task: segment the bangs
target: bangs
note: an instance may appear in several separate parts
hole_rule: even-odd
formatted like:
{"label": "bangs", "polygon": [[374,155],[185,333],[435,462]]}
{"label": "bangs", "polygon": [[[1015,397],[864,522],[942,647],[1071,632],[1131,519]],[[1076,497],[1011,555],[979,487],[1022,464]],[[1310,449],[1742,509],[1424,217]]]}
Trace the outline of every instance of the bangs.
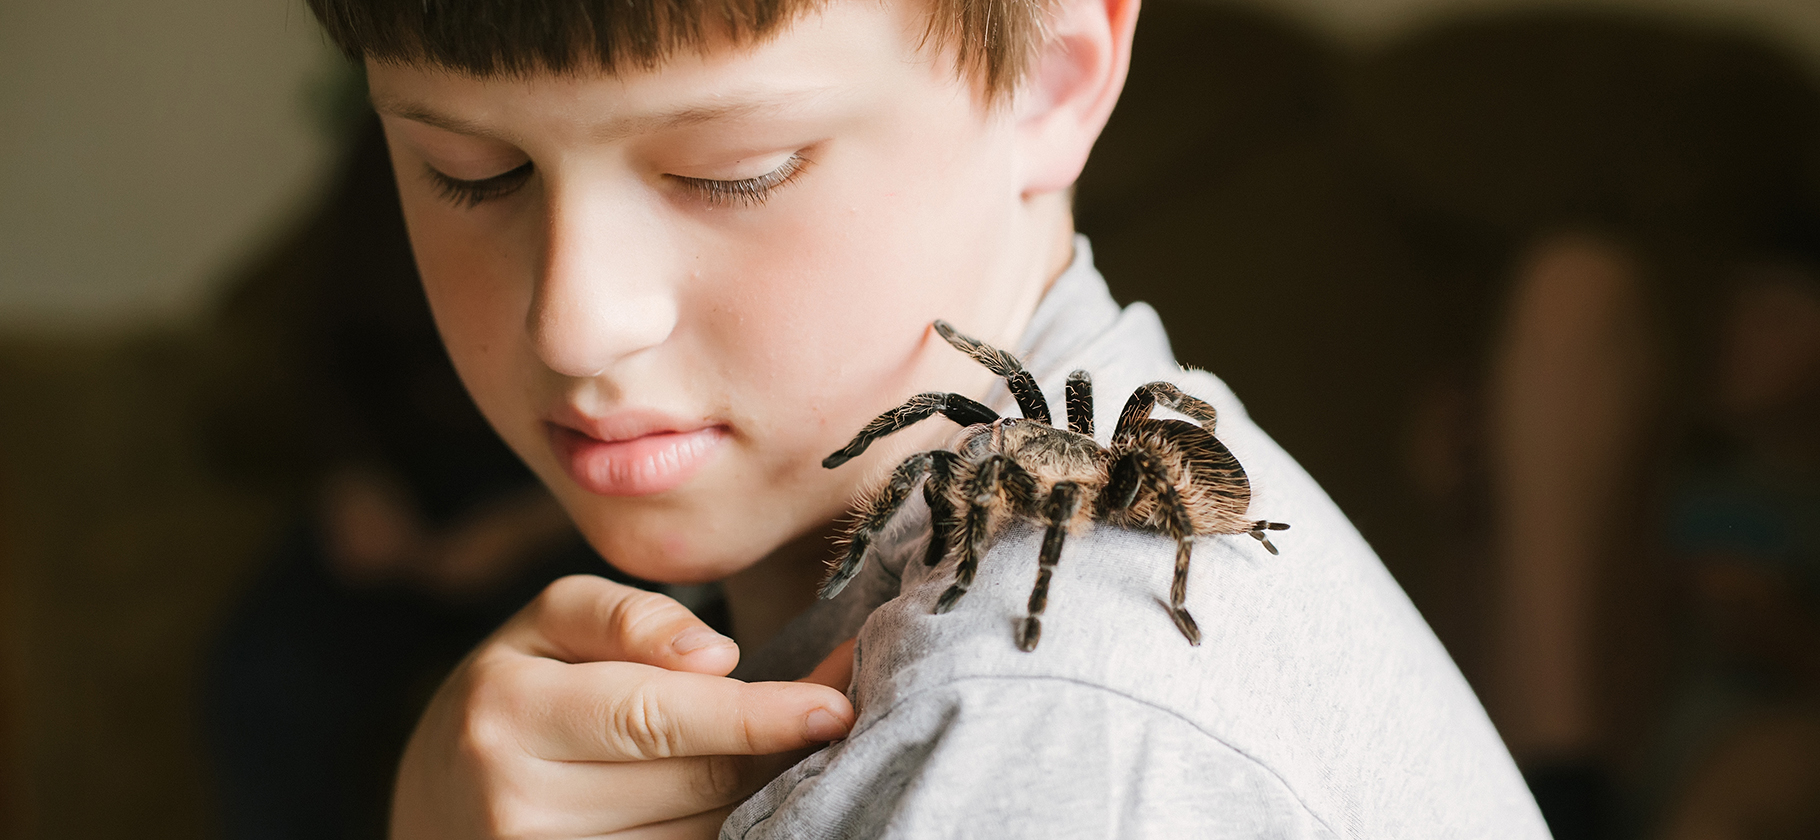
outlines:
{"label": "bangs", "polygon": [[[522,76],[537,72],[568,73],[595,70],[653,69],[679,51],[699,51],[712,39],[729,37],[737,44],[748,44],[771,35],[828,0],[307,0],[331,40],[354,61],[432,65],[479,77]],[[925,0],[931,9],[922,47],[954,50],[957,72],[975,77],[990,98],[1015,86],[1040,37],[1047,0]],[[903,2],[915,0],[863,0],[869,2]]]}
{"label": "bangs", "polygon": [[539,71],[565,73],[597,68],[609,71],[652,68],[680,50],[700,49],[712,35],[730,36],[736,43],[748,43],[770,33],[823,0],[474,0],[308,0],[331,40],[353,60],[434,65],[476,76],[519,76]]}

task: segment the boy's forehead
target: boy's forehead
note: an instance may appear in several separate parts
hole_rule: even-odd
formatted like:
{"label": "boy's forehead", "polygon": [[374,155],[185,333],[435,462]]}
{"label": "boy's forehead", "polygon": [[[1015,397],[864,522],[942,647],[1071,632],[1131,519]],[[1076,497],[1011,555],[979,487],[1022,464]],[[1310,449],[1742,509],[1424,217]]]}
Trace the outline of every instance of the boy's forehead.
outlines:
{"label": "boy's forehead", "polygon": [[[592,114],[585,132],[590,139],[603,142],[709,123],[735,120],[748,116],[788,111],[813,103],[819,95],[829,92],[827,87],[806,87],[786,90],[748,90],[705,96],[695,103],[680,103],[667,107],[640,110],[628,108],[614,113]],[[481,91],[492,86],[483,81],[473,86],[441,86],[435,91],[414,90],[407,84],[402,91],[374,86],[373,105],[380,114],[414,121],[459,134],[489,136],[499,133],[491,120],[466,115],[467,106],[488,95]],[[579,78],[576,83],[585,85],[588,80]]]}

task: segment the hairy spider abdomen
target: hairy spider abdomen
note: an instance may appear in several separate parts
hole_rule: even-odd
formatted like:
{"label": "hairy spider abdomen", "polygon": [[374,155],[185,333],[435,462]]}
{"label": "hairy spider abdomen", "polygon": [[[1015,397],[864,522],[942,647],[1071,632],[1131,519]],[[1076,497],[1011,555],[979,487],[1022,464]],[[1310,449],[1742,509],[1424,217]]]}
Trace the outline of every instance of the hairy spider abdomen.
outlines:
{"label": "hairy spider abdomen", "polygon": [[[1171,482],[1196,535],[1248,533],[1253,527],[1253,520],[1247,516],[1251,494],[1247,476],[1235,457],[1214,435],[1194,424],[1172,419],[1149,419],[1135,423],[1112,441],[1110,449],[1114,457],[1135,450],[1148,452],[1171,466]],[[1139,493],[1131,506],[1123,511],[1106,510],[1101,514],[1110,523],[1147,530],[1167,532],[1169,510],[1155,493]]]}

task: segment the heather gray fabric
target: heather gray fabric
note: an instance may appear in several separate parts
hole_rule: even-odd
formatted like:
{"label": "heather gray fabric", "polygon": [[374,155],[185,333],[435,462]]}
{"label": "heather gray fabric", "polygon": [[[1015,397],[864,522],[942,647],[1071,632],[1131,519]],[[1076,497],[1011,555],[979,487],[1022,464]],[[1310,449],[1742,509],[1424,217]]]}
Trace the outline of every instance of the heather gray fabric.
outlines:
{"label": "heather gray fabric", "polygon": [[[850,693],[860,713],[854,732],[791,769],[736,810],[723,826],[721,838],[981,837],[986,838],[1547,838],[1546,827],[1503,745],[1450,659],[1374,554],[1314,482],[1247,418],[1231,392],[1214,376],[1177,368],[1156,314],[1142,303],[1118,310],[1081,241],[1073,264],[1046,296],[1019,352],[1059,410],[1062,378],[1076,366],[1093,372],[1102,441],[1133,387],[1167,378],[1219,408],[1218,434],[1251,474],[1254,516],[1293,524],[1275,537],[1280,557],[1243,535],[1198,539],[1186,602],[1205,633],[1200,647],[1189,646],[1164,612],[1173,562],[1173,543],[1158,535],[1100,527],[1068,542],[1054,578],[1039,649],[1021,653],[1012,639],[1034,581],[1041,532],[1030,524],[1009,528],[982,560],[976,585],[951,613],[932,616],[931,605],[952,579],[952,560],[931,571],[921,564],[928,514],[918,497],[842,596],[807,613],[741,671],[748,677],[792,677],[805,672],[837,642],[858,631],[857,671]],[[1014,405],[1002,387],[990,402],[1003,412]]]}

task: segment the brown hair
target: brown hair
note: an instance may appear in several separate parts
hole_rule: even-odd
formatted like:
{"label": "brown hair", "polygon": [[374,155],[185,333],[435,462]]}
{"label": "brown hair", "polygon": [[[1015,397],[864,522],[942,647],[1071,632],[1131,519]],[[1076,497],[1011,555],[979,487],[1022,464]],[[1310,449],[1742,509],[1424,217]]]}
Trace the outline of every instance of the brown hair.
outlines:
{"label": "brown hair", "polygon": [[[677,50],[701,48],[712,34],[724,33],[743,45],[766,37],[828,0],[307,0],[330,38],[353,60],[431,64],[479,76],[519,75],[535,71],[570,72],[590,67],[652,69]],[[930,4],[923,47],[954,50],[956,71],[977,81],[990,101],[1012,90],[1021,79],[1040,40],[1049,0],[914,0]]]}

